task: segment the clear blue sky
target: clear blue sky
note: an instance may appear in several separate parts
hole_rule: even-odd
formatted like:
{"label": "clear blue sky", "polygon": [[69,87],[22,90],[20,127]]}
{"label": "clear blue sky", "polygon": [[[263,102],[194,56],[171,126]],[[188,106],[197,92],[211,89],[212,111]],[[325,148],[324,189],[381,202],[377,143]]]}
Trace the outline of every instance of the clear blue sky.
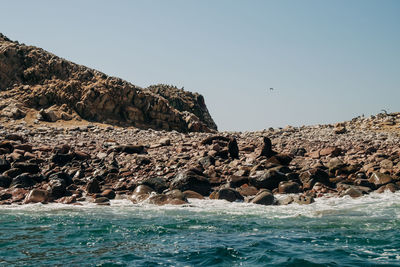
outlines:
{"label": "clear blue sky", "polygon": [[[258,130],[270,127],[339,122],[363,114],[367,115],[379,113],[382,108],[391,112],[400,111],[400,0],[290,0],[262,1],[208,0],[77,1],[9,1],[1,2],[0,31],[10,38],[27,44],[36,45],[67,59],[124,79],[143,87],[158,83],[170,84],[203,94],[211,114],[221,130]],[[275,91],[269,92],[269,87],[274,87]]]}

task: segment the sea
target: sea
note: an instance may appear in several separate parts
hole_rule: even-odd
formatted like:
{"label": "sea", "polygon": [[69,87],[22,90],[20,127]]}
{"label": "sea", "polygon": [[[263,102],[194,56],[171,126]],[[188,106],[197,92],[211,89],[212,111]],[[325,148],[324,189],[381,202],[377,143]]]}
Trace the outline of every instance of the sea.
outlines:
{"label": "sea", "polygon": [[0,266],[400,266],[400,193],[387,193],[380,194],[374,193],[356,199],[331,197],[318,198],[315,203],[308,205],[291,204],[284,206],[266,206],[236,202],[232,203],[222,200],[200,200],[190,199],[190,204],[183,206],[157,206],[144,203],[135,205],[127,200],[112,200],[110,206],[101,206],[91,203],[85,203],[81,206],[50,204],[13,205],[0,207]]}

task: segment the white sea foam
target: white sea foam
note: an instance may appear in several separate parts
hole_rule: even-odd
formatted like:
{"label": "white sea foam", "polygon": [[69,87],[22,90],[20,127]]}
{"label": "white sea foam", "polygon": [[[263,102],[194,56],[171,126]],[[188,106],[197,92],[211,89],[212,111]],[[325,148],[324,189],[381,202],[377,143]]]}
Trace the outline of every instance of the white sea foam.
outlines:
{"label": "white sea foam", "polygon": [[[240,202],[228,202],[224,200],[207,200],[189,199],[189,204],[180,206],[172,205],[159,206],[148,204],[133,204],[128,200],[111,200],[111,206],[100,206],[93,203],[86,202],[82,202],[82,205],[68,205],[55,203],[45,204],[40,203],[36,204],[0,206],[0,210],[29,211],[39,212],[54,211],[96,211],[111,210],[116,213],[120,213],[136,211],[152,211],[159,212],[175,210],[226,215],[264,216],[270,218],[277,218],[296,217],[300,216],[309,217],[338,216],[344,215],[349,216],[360,216],[379,217],[387,215],[387,209],[391,209],[391,215],[395,218],[400,218],[400,192],[392,193],[387,192],[380,194],[376,193],[372,193],[359,198],[344,197],[340,198],[336,197],[324,197],[315,199],[314,203],[307,205],[292,204],[288,205],[272,206],[266,206]],[[277,195],[277,198],[285,197]]]}

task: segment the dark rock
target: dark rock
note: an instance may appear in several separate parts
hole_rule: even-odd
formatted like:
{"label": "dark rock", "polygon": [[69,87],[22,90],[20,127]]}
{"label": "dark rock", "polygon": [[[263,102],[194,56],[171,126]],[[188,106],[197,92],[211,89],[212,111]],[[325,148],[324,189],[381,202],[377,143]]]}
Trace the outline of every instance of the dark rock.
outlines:
{"label": "dark rock", "polygon": [[99,181],[98,183],[97,179],[93,179],[91,180],[87,183],[86,188],[87,193],[91,193],[90,194],[94,193],[98,193],[102,190],[100,190]]}
{"label": "dark rock", "polygon": [[168,188],[168,185],[165,179],[161,177],[149,177],[151,178],[147,178],[142,181],[141,180],[141,184],[148,186],[154,189],[156,192],[161,193],[166,189]]}
{"label": "dark rock", "polygon": [[249,177],[238,176],[232,175],[227,180],[229,184],[229,188],[230,187],[234,188],[242,186],[244,184],[248,184],[249,182]]}
{"label": "dark rock", "polygon": [[40,171],[38,164],[25,162],[17,162],[13,164],[13,168],[16,168],[21,170],[21,172],[26,173],[36,174],[37,173]]}
{"label": "dark rock", "polygon": [[275,199],[272,193],[268,190],[261,190],[254,198],[251,202],[251,203],[263,205],[272,205],[275,203]]}
{"label": "dark rock", "polygon": [[14,148],[13,144],[9,141],[7,140],[3,140],[5,141],[1,141],[0,144],[0,148],[4,149],[8,152],[6,153],[11,153],[14,149]]}
{"label": "dark rock", "polygon": [[11,185],[13,179],[11,177],[3,175],[0,175],[0,187],[7,188]]}
{"label": "dark rock", "polygon": [[64,165],[72,161],[74,157],[74,154],[56,154],[52,156],[51,161],[59,165]]}
{"label": "dark rock", "polygon": [[22,170],[16,168],[12,168],[8,170],[3,173],[4,176],[8,176],[9,177],[14,178],[19,175],[22,174]]}
{"label": "dark rock", "polygon": [[312,188],[316,182],[320,182],[322,184],[326,185],[330,185],[329,174],[323,170],[319,168],[314,168],[304,172],[302,172],[299,177],[303,185],[303,189],[307,190]]}
{"label": "dark rock", "polygon": [[36,184],[36,179],[34,179],[32,174],[27,173],[23,173],[17,176],[18,177],[13,178],[12,182],[10,186],[12,187],[19,188],[27,188],[32,186]]}
{"label": "dark rock", "polygon": [[372,189],[375,189],[376,187],[374,183],[369,182],[369,180],[367,179],[361,179],[359,178],[354,181],[354,185],[359,186],[368,187]]}
{"label": "dark rock", "polygon": [[172,189],[178,189],[182,191],[191,190],[196,192],[199,193],[204,196],[209,194],[211,188],[209,180],[205,177],[195,173],[194,171],[183,171],[178,173],[172,181],[170,187]]}
{"label": "dark rock", "polygon": [[103,197],[105,197],[109,199],[114,199],[116,196],[116,194],[114,190],[110,189],[107,189],[105,190],[101,193],[102,198]]}
{"label": "dark rock", "polygon": [[147,165],[151,163],[151,160],[147,157],[139,156],[141,157],[136,158],[136,164],[140,165],[142,166]]}
{"label": "dark rock", "polygon": [[231,188],[223,188],[219,190],[218,190],[214,196],[214,199],[222,199],[232,202],[239,200],[243,200],[244,199],[242,195],[237,191]]}
{"label": "dark rock", "polygon": [[58,172],[50,175],[48,179],[51,180],[63,180],[66,186],[70,186],[68,185],[72,184],[72,177],[68,174],[64,172]]}
{"label": "dark rock", "polygon": [[278,192],[282,194],[293,193],[297,193],[301,192],[300,187],[300,186],[298,183],[290,181],[286,182],[287,181],[284,181],[280,183],[278,188]]}
{"label": "dark rock", "polygon": [[5,159],[0,157],[0,173],[4,173],[2,172],[9,170],[11,167],[11,165],[9,161]]}
{"label": "dark rock", "polygon": [[337,134],[343,134],[347,132],[347,129],[345,127],[341,126],[338,127],[337,126],[334,130],[334,133]]}
{"label": "dark rock", "polygon": [[0,201],[11,199],[13,196],[13,195],[7,192],[3,192],[5,191],[1,192],[0,193]]}
{"label": "dark rock", "polygon": [[289,165],[293,158],[293,156],[288,154],[277,154],[275,155],[270,157],[266,162],[273,163],[286,166]]}
{"label": "dark rock", "polygon": [[0,148],[0,155],[2,155],[10,153],[10,151],[9,150],[4,148]]}
{"label": "dark rock", "polygon": [[128,144],[126,145],[120,145],[113,148],[113,150],[120,153],[133,154],[139,154],[144,153],[144,146],[140,145],[132,145]]}
{"label": "dark rock", "polygon": [[89,156],[91,155],[82,151],[74,151],[73,155],[74,157],[74,159],[79,160],[85,160],[90,159],[91,156]]}
{"label": "dark rock", "polygon": [[49,192],[52,198],[57,199],[58,199],[66,195],[67,191],[66,188],[66,184],[64,180],[62,179],[53,179],[48,182],[50,188]]}
{"label": "dark rock", "polygon": [[235,138],[231,138],[229,141],[228,146],[228,151],[231,158],[235,159],[239,159],[239,150],[238,146],[237,141]]}
{"label": "dark rock", "polygon": [[62,145],[58,145],[53,148],[53,152],[56,154],[68,154],[70,152],[71,148],[72,147],[68,144],[60,144]]}
{"label": "dark rock", "polygon": [[215,158],[211,156],[206,156],[202,158],[199,161],[199,162],[202,166],[205,170],[206,169],[211,166],[214,165],[215,165]]}
{"label": "dark rock", "polygon": [[229,158],[229,154],[228,149],[223,149],[221,150],[216,152],[215,155],[215,156],[223,159],[227,159]]}
{"label": "dark rock", "polygon": [[267,170],[260,173],[262,174],[257,174],[254,176],[249,177],[249,180],[250,184],[258,188],[263,188],[267,189],[272,190],[278,187],[279,183],[286,180],[286,176],[282,173],[275,170]]}

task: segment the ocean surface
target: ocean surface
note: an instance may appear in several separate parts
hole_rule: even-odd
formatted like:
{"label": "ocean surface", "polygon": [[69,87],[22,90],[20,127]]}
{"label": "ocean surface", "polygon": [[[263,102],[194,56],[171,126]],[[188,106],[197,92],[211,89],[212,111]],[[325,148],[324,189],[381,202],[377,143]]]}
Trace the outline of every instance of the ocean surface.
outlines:
{"label": "ocean surface", "polygon": [[266,206],[242,203],[231,203],[221,200],[191,200],[191,205],[187,207],[167,206],[160,207],[147,204],[135,205],[126,200],[114,200],[111,206],[99,206],[89,203],[82,206],[51,204],[46,205],[36,204],[21,206],[0,206],[0,266],[272,266],[400,266],[400,193],[370,194],[359,199],[343,198],[323,198],[310,205]]}

